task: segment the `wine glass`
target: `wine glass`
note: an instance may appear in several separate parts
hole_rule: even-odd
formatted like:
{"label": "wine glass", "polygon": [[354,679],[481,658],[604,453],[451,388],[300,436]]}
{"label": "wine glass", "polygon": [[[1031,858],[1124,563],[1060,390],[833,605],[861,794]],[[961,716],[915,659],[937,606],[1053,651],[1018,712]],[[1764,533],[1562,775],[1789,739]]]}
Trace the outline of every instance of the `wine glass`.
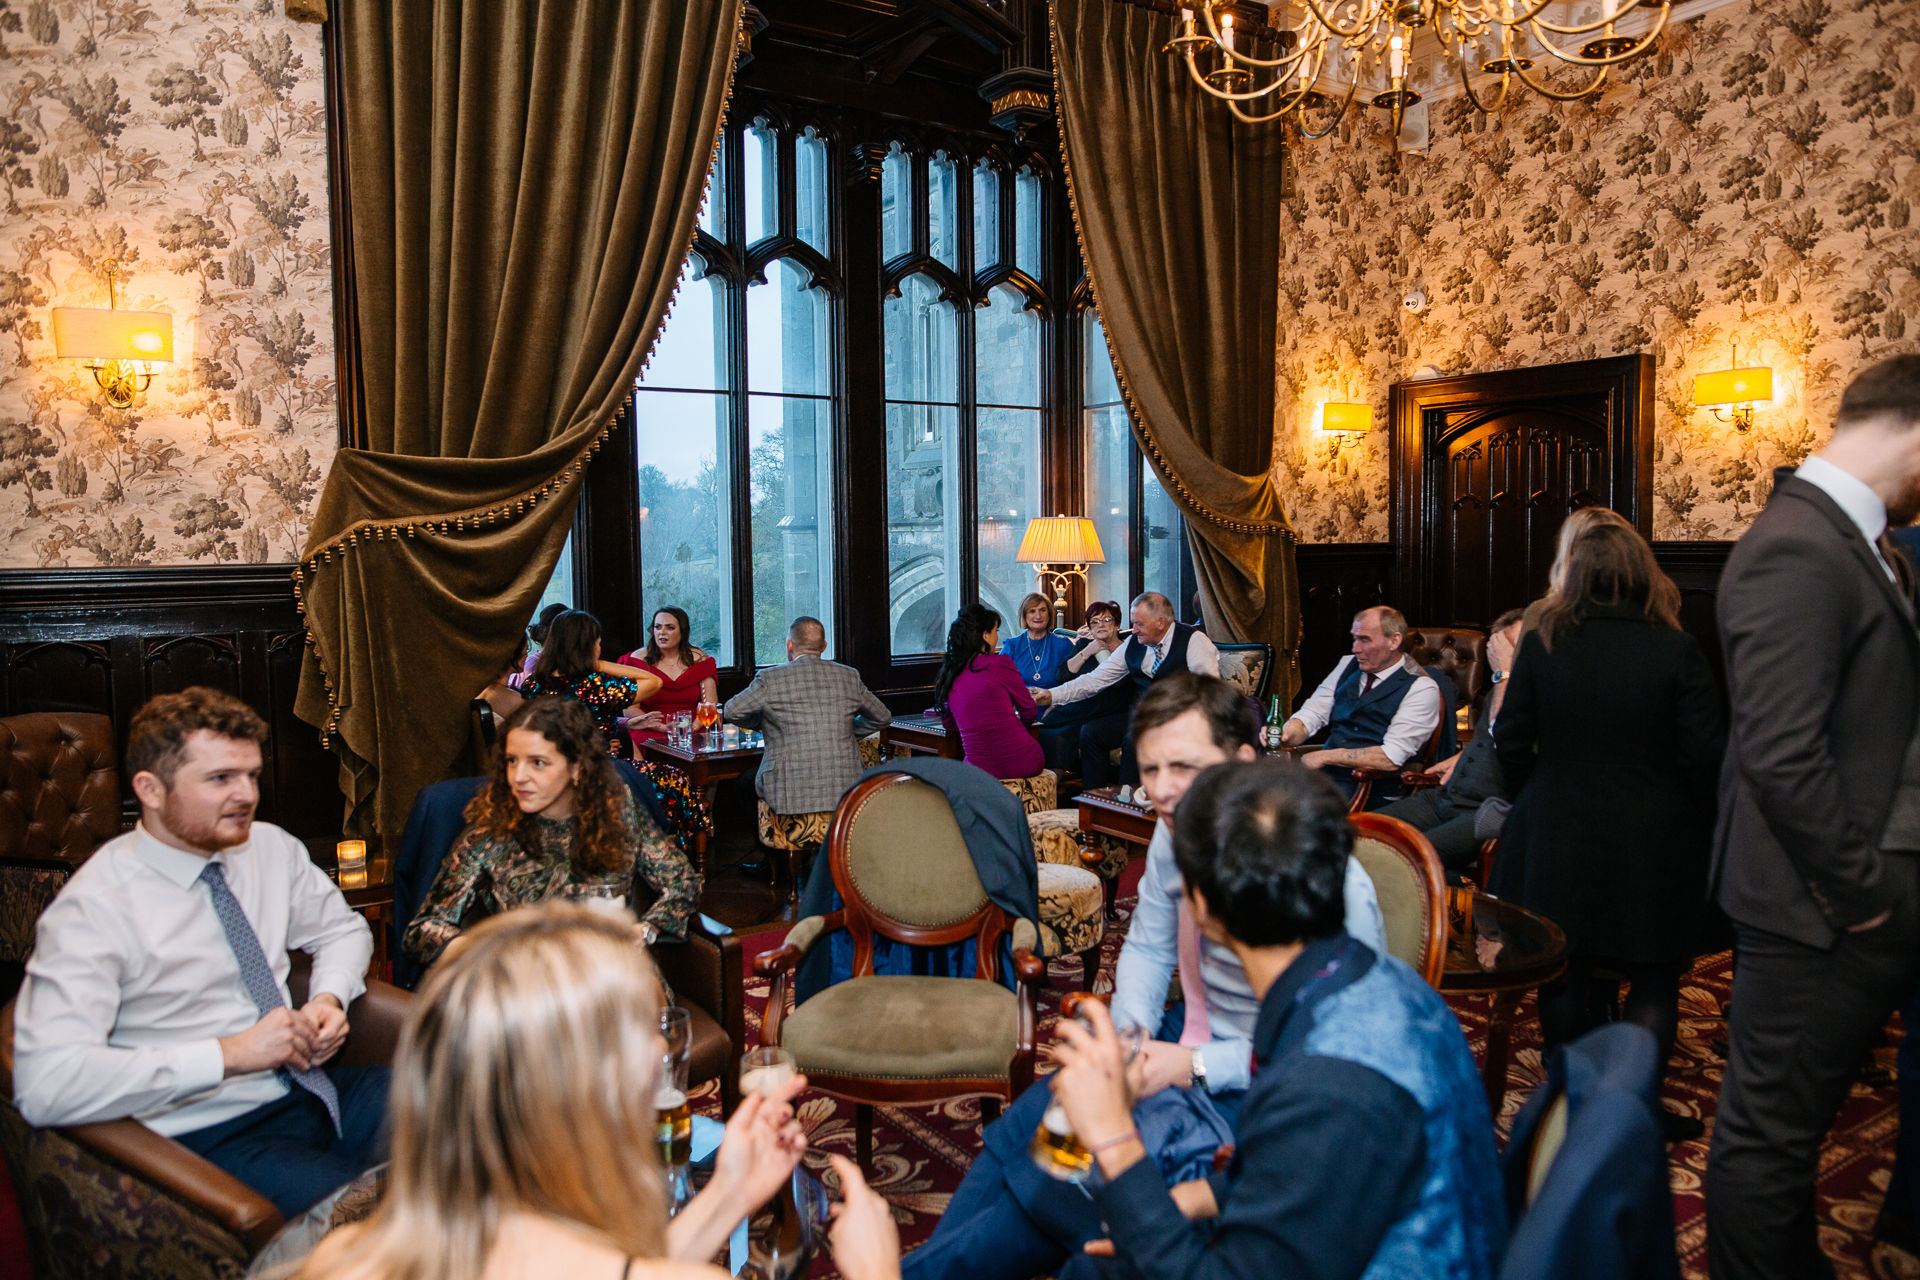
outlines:
{"label": "wine glass", "polygon": [[702,733],[702,745],[711,745],[711,730],[720,720],[721,710],[717,702],[703,701],[697,705],[694,715],[694,722]]}

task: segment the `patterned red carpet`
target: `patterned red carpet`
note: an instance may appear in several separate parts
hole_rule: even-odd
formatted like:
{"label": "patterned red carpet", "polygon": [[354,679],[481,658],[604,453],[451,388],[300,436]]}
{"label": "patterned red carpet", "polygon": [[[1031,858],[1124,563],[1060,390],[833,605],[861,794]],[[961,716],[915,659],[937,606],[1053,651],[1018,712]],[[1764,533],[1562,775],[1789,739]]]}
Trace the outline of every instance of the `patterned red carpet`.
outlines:
{"label": "patterned red carpet", "polygon": [[[1891,1167],[1897,1126],[1895,1090],[1856,1087],[1824,1154],[1819,1193],[1822,1242],[1844,1280],[1920,1280],[1920,1260],[1872,1241],[1872,1230]],[[876,1184],[892,1203],[904,1246],[909,1249],[927,1239],[979,1146],[977,1099],[966,1099],[928,1107],[877,1109],[875,1133]],[[1730,990],[1730,957],[1723,953],[1703,958],[1683,988],[1681,1040],[1665,1091],[1668,1107],[1712,1121],[1722,1065],[1708,1046],[1725,1032],[1718,1011]],[[1670,1147],[1678,1248],[1687,1280],[1706,1280],[1705,1229],[1701,1191],[1708,1146],[1704,1140]],[[810,1133],[809,1164],[826,1177],[825,1150],[853,1157],[853,1106],[819,1094],[804,1095],[800,1110]],[[1503,1139],[1513,1116],[1542,1077],[1537,1025],[1530,1000],[1515,1023],[1508,1095],[1499,1127]],[[1079,961],[1069,960],[1052,967],[1055,991],[1042,992],[1039,1044],[1049,1043],[1060,993],[1078,988]],[[1486,1001],[1462,997],[1452,1002],[1477,1057],[1484,1048]],[[1109,985],[1132,899],[1121,898],[1122,920],[1109,927],[1103,946],[1103,984]],[[748,977],[749,1039],[756,1038],[769,985]],[[748,957],[778,944],[781,932],[747,938]],[[838,1274],[823,1257],[811,1273],[818,1280]],[[710,1114],[717,1111],[717,1095],[712,1093],[695,1103]],[[1893,1048],[1879,1051],[1881,1064],[1892,1067]]]}

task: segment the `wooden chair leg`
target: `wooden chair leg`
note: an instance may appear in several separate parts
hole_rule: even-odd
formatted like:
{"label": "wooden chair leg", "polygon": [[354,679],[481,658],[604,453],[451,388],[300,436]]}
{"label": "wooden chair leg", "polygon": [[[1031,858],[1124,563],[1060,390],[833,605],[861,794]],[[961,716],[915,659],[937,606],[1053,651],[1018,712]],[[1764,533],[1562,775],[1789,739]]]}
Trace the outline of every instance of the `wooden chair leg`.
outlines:
{"label": "wooden chair leg", "polygon": [[857,1103],[855,1120],[856,1134],[856,1161],[865,1176],[871,1177],[873,1173],[873,1108],[871,1104]]}
{"label": "wooden chair leg", "polygon": [[992,1123],[1000,1117],[1002,1108],[1000,1098],[989,1096],[982,1098],[980,1113],[982,1126]]}
{"label": "wooden chair leg", "polygon": [[1083,968],[1083,990],[1090,994],[1093,992],[1100,965],[1100,949],[1098,945],[1079,953]]}
{"label": "wooden chair leg", "polygon": [[1115,905],[1117,897],[1118,875],[1103,878],[1103,892],[1105,917],[1109,922],[1118,919]]}

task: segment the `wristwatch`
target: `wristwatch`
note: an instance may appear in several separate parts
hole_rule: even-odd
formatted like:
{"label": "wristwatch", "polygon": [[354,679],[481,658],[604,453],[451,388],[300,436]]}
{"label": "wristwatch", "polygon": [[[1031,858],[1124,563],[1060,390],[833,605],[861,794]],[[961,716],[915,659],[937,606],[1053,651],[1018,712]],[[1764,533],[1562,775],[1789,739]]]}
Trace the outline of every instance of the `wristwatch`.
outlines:
{"label": "wristwatch", "polygon": [[1191,1054],[1190,1077],[1188,1087],[1192,1089],[1204,1089],[1207,1081],[1207,1072],[1202,1047],[1196,1045]]}
{"label": "wristwatch", "polygon": [[1491,672],[1490,677],[1490,682],[1494,684],[1500,683],[1509,678],[1510,672],[1496,669]]}

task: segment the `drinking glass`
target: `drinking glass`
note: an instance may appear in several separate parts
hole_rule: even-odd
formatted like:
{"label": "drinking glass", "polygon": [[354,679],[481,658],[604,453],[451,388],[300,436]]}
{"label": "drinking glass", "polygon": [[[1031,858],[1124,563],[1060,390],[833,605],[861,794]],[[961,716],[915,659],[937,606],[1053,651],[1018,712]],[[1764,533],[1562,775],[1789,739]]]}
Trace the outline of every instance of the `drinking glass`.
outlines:
{"label": "drinking glass", "polygon": [[568,883],[560,889],[558,896],[607,915],[631,919],[628,902],[631,891],[631,879],[626,877]]}
{"label": "drinking glass", "polygon": [[662,1163],[669,1172],[670,1179],[676,1186],[683,1181],[691,1150],[691,1113],[688,1097],[691,1034],[689,1011],[670,1005],[660,1011],[660,1030],[665,1046],[657,1077],[655,1090],[656,1138]]}
{"label": "drinking glass", "polygon": [[721,710],[716,702],[703,701],[698,705],[694,714],[694,722],[702,732],[702,742],[698,745],[700,749],[711,749],[713,745],[712,727],[720,722]]}
{"label": "drinking glass", "polygon": [[670,723],[670,744],[683,749],[691,749],[693,718],[691,712],[681,711],[674,714]]}
{"label": "drinking glass", "polygon": [[797,1073],[793,1055],[782,1047],[762,1045],[748,1050],[742,1056],[740,1071],[740,1087],[743,1094],[756,1092],[769,1097]]}
{"label": "drinking glass", "polygon": [[[1041,1170],[1057,1180],[1075,1184],[1086,1182],[1094,1173],[1094,1158],[1075,1133],[1064,1109],[1056,1098],[1051,1099],[1030,1143],[1030,1156]],[[1125,1048],[1125,1062],[1130,1066],[1148,1038],[1144,1029],[1137,1028],[1118,1028],[1118,1033]],[[1076,1012],[1074,1016],[1091,1032],[1091,1023]]]}

